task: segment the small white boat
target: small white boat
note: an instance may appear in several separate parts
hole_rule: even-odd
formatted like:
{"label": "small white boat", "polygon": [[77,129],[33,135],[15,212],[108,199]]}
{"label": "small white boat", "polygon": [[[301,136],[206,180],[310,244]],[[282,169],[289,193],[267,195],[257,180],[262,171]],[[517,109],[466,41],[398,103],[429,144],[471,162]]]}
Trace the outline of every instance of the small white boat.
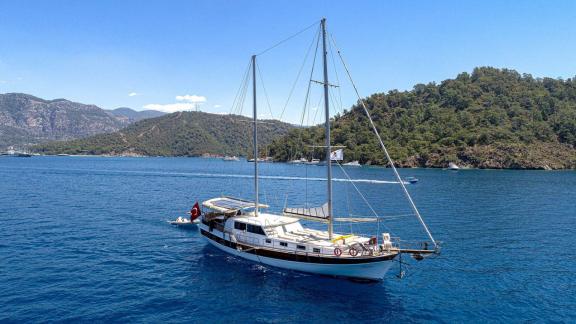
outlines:
{"label": "small white boat", "polygon": [[356,161],[347,162],[349,163],[344,163],[343,166],[350,166],[359,167],[362,165],[358,162],[360,161],[354,160]]}
{"label": "small white boat", "polygon": [[448,166],[448,169],[451,170],[458,170],[461,168],[458,165],[452,162],[450,162]]}
{"label": "small white boat", "polygon": [[411,184],[414,184],[418,182],[419,180],[417,178],[413,177],[408,177],[404,179],[406,180],[405,181]]}
{"label": "small white boat", "polygon": [[[258,162],[265,163],[269,163],[273,162],[273,158],[271,157],[266,157],[262,158],[258,158]],[[248,159],[247,162],[254,162],[256,161],[252,158],[253,159]]]}
{"label": "small white boat", "polygon": [[240,159],[236,156],[226,156],[222,159],[225,161],[240,161]]}
{"label": "small white boat", "polygon": [[320,164],[320,160],[318,159],[311,159],[311,160],[304,163],[305,164],[316,165]]}
{"label": "small white boat", "polygon": [[299,158],[301,159],[292,160],[287,163],[294,164],[301,164],[306,163],[309,161],[305,158]]}
{"label": "small white boat", "polygon": [[177,219],[173,221],[169,221],[170,224],[173,225],[183,227],[196,227],[200,222],[200,220],[198,218],[192,221],[188,218],[182,217],[178,217]]}

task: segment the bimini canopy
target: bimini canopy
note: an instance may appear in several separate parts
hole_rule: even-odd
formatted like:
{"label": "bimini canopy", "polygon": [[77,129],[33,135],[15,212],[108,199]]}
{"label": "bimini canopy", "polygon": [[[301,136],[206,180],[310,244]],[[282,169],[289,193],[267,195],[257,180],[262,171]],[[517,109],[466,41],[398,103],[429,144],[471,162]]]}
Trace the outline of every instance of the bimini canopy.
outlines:
{"label": "bimini canopy", "polygon": [[284,208],[283,212],[285,216],[290,216],[304,219],[318,221],[323,222],[327,222],[329,218],[328,204],[324,204],[324,205],[320,207],[306,208]]}
{"label": "bimini canopy", "polygon": [[[202,205],[207,208],[212,209],[219,212],[226,213],[234,212],[240,210],[247,209],[255,207],[255,202],[250,201],[237,198],[227,197],[218,197],[203,202]],[[263,204],[258,204],[258,208],[267,208],[270,206]]]}
{"label": "bimini canopy", "polygon": [[[308,208],[285,208],[283,212],[285,216],[289,216],[297,218],[315,221],[326,223],[329,221],[328,204],[324,204],[324,205],[320,207]],[[371,217],[335,217],[332,219],[336,222],[356,223],[373,222],[377,222],[379,218]]]}

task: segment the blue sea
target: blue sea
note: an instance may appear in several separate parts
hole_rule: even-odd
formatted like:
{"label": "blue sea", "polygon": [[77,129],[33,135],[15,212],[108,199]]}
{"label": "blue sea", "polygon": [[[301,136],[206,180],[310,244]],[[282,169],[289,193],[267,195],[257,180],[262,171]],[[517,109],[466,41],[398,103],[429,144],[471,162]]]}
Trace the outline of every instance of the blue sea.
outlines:
{"label": "blue sea", "polygon": [[[576,322],[576,171],[529,171],[400,169],[402,176],[415,176],[421,181],[408,187],[435,239],[442,242],[442,254],[419,262],[407,256],[403,257],[404,266],[397,262],[382,282],[366,283],[281,270],[230,257],[208,245],[196,231],[183,230],[169,225],[166,221],[184,215],[195,202],[222,195],[250,198],[253,194],[253,163],[194,158],[0,157],[0,322],[237,322],[318,322],[337,323],[362,322]],[[335,213],[343,215],[370,216],[370,211],[362,197],[385,218],[378,228],[406,240],[424,240],[426,236],[404,198],[389,169],[372,167],[334,169],[336,179],[350,178],[371,180],[354,183],[363,196],[347,181],[334,181]],[[270,163],[261,165],[261,199],[275,212],[285,206],[320,205],[325,201],[325,167]],[[356,227],[336,226],[336,231],[362,233],[376,229],[363,225]]]}

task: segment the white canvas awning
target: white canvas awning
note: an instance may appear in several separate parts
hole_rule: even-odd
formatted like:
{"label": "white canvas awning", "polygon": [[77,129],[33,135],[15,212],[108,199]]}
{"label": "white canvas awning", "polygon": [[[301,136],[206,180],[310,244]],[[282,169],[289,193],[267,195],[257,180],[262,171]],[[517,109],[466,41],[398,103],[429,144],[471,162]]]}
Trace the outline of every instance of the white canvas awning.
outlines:
{"label": "white canvas awning", "polygon": [[[231,197],[221,197],[217,198],[214,198],[203,202],[202,205],[207,208],[212,209],[219,212],[227,213],[250,208],[255,208],[255,202]],[[267,208],[270,206],[263,204],[258,204],[258,209]]]}
{"label": "white canvas awning", "polygon": [[304,208],[284,208],[283,212],[284,215],[294,217],[306,219],[318,221],[325,222],[329,219],[328,204],[324,204],[324,205],[320,207]]}

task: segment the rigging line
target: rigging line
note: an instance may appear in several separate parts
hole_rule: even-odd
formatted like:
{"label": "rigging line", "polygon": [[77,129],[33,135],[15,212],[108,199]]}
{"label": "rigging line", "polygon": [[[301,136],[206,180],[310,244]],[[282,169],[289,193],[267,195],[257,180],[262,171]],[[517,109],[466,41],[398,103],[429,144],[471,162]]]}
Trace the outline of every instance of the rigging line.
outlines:
{"label": "rigging line", "polygon": [[[376,212],[371,205],[367,200],[364,195],[363,195],[347,173],[338,161],[336,161],[337,164],[340,168],[346,177],[353,186],[358,193],[362,199],[366,204],[369,208],[375,217],[379,218],[380,217]],[[390,231],[391,231],[385,224],[384,226]]]}
{"label": "rigging line", "polygon": [[304,106],[302,112],[300,124],[301,127],[305,126],[304,125],[304,118],[306,114],[306,108],[308,104],[309,99],[311,82],[309,80],[307,91],[305,97]]}
{"label": "rigging line", "polygon": [[247,75],[248,75],[251,63],[251,60],[250,60],[248,65],[247,66],[242,79],[239,87],[234,98],[231,108],[231,114],[233,114],[237,101],[239,98],[240,93],[243,86],[246,81]]}
{"label": "rigging line", "polygon": [[251,79],[251,75],[250,71],[252,67],[252,60],[250,60],[250,62],[248,66],[248,70],[246,76],[243,89],[241,96],[240,102],[239,102],[237,111],[239,116],[243,114],[243,110],[245,103],[246,97],[248,93],[249,84]]}
{"label": "rigging line", "polygon": [[239,113],[240,102],[243,100],[242,98],[244,94],[245,88],[248,81],[248,77],[251,64],[251,62],[250,61],[245,72],[236,97],[235,96],[234,102],[232,108],[232,113]]}
{"label": "rigging line", "polygon": [[269,110],[271,118],[272,119],[274,119],[268,95],[264,84],[264,80],[261,72],[259,66],[258,62],[256,65],[261,82],[261,83],[265,96]]}
{"label": "rigging line", "polygon": [[[304,121],[306,114],[307,107],[310,99],[310,93],[312,81],[313,76],[317,59],[319,46],[320,34],[321,28],[320,30],[320,26],[317,30],[317,39],[309,77],[307,87],[303,108],[301,117],[300,126],[303,127]],[[308,206],[308,164],[306,164],[304,170],[305,168],[305,205]],[[302,151],[304,151],[304,142],[302,136],[302,132],[298,131],[298,141],[301,145]],[[312,156],[309,158],[314,159],[314,152],[312,152]],[[305,158],[308,160],[308,157]]]}
{"label": "rigging line", "polygon": [[[336,66],[336,61],[334,58],[334,50],[331,42],[328,42],[328,44],[330,55],[332,59],[332,61],[331,61],[334,72],[338,87],[337,88],[338,93],[339,97],[339,109],[341,113],[342,111],[342,100],[340,82]],[[330,32],[330,37],[332,37]],[[335,98],[334,101],[336,101]]]}
{"label": "rigging line", "polygon": [[[351,208],[349,187],[351,186],[347,183],[345,187],[346,189],[346,200],[348,212],[349,216],[352,216]],[[350,231],[352,234],[352,226],[350,223]]]}
{"label": "rigging line", "polygon": [[[248,85],[250,78],[248,72],[248,76],[244,85],[244,86],[241,99],[238,106],[238,115],[242,115],[246,97],[248,89]],[[248,66],[251,67],[251,66],[252,65]]]}
{"label": "rigging line", "polygon": [[301,126],[303,126],[304,119],[305,113],[309,98],[313,75],[315,67],[316,60],[318,55],[319,41],[320,37],[318,37],[318,41],[317,42],[313,60],[310,74],[307,89],[304,105],[301,121]]}
{"label": "rigging line", "polygon": [[298,72],[296,79],[293,84],[290,91],[286,102],[282,110],[279,120],[282,120],[284,114],[287,107],[292,96],[298,81],[300,78],[301,73],[303,70],[308,59],[308,57],[314,44],[314,41],[316,41],[316,47],[318,47],[318,43],[320,38],[319,36],[319,32],[320,26],[318,26],[318,30],[312,40],[303,61],[301,66]]}
{"label": "rigging line", "polygon": [[323,99],[323,96],[321,96],[320,95],[319,100],[316,106],[316,109],[312,123],[312,125],[314,125],[317,117],[318,111],[321,110],[320,107],[320,105]]}
{"label": "rigging line", "polygon": [[[329,91],[329,99],[332,105],[336,108],[339,107],[335,104],[337,103],[336,98],[334,98],[334,95]],[[337,113],[341,113],[342,112],[341,110]]]}
{"label": "rigging line", "polygon": [[406,197],[411,205],[412,208],[428,236],[437,249],[438,246],[426,224],[420,214],[407,189],[403,182],[385,145],[372,119],[369,111],[366,106],[364,101],[360,95],[356,86],[352,78],[348,68],[342,56],[340,51],[337,46],[331,34],[331,38],[334,43],[334,47],[335,47],[349,79],[352,85],[360,103],[370,122],[372,128],[377,137],[382,148],[385,154],[398,181],[404,192]]}
{"label": "rigging line", "polygon": [[246,75],[245,75],[243,80],[242,81],[241,86],[239,89],[239,91],[238,98],[235,100],[234,105],[232,108],[232,114],[234,114],[238,115],[240,110],[240,104],[243,99],[245,86],[246,82]]}
{"label": "rigging line", "polygon": [[262,55],[267,52],[290,40],[303,33],[319,23],[319,21],[315,21],[315,22],[307,27],[296,33],[280,41],[268,48],[264,50],[257,54],[255,55],[259,56]]}

